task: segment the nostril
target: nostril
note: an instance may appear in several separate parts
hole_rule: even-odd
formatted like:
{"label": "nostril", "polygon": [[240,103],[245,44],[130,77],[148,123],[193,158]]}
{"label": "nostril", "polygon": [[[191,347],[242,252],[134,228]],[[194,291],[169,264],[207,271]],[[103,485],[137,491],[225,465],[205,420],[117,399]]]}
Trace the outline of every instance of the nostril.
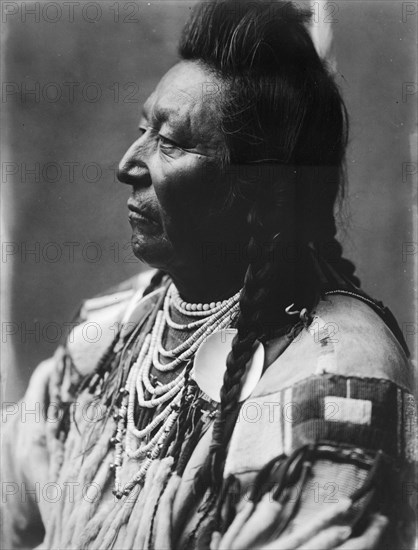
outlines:
{"label": "nostril", "polygon": [[118,179],[121,183],[130,184],[131,184],[131,180],[132,178],[129,174],[129,172],[124,168],[126,167],[118,167],[117,174],[116,174]]}
{"label": "nostril", "polygon": [[140,184],[145,186],[150,184],[151,180],[147,166],[141,161],[131,161],[133,162],[121,163],[117,171],[117,177],[120,182],[131,185],[138,185]]}

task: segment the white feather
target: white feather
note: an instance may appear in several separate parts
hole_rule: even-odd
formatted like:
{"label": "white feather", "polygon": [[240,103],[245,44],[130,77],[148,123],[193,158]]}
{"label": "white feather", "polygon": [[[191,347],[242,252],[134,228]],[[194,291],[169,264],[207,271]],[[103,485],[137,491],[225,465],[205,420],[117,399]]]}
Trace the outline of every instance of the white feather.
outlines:
{"label": "white feather", "polygon": [[[312,12],[312,16],[310,28],[310,33],[316,49],[320,57],[326,61],[333,71],[336,69],[336,60],[332,49],[333,41],[333,17],[331,12],[330,14],[330,3],[324,0],[310,0],[310,8]],[[336,4],[332,4],[332,8]]]}

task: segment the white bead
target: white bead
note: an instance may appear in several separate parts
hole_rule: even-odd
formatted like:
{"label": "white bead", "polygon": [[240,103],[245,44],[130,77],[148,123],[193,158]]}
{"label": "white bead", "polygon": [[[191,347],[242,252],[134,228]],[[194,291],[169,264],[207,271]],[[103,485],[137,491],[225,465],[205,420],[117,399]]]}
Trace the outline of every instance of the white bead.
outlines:
{"label": "white bead", "polygon": [[[163,310],[158,312],[151,332],[146,336],[141,350],[128,375],[126,386],[128,393],[123,399],[119,412],[120,419],[117,425],[117,434],[122,442],[116,445],[114,462],[117,466],[115,473],[115,489],[120,485],[118,472],[123,461],[124,446],[127,457],[139,459],[147,455],[140,469],[126,487],[133,488],[136,483],[142,482],[153,459],[157,458],[178,416],[178,406],[181,400],[185,377],[185,366],[171,382],[154,386],[150,379],[152,366],[161,371],[172,371],[191,359],[196,351],[209,335],[215,331],[229,326],[231,315],[239,310],[239,292],[226,301],[207,304],[189,304],[181,299],[173,283],[169,288],[165,297]],[[178,346],[171,350],[165,350],[161,344],[166,326],[176,330],[195,330],[192,334]],[[136,401],[141,407],[152,408],[162,406],[162,409],[144,429],[138,430],[135,425],[134,412]],[[175,307],[180,313],[199,319],[185,324],[174,323],[170,315],[170,307]],[[173,360],[165,364],[160,363],[159,354]],[[151,393],[150,398],[145,398],[145,388]],[[156,429],[154,436],[147,440]]]}

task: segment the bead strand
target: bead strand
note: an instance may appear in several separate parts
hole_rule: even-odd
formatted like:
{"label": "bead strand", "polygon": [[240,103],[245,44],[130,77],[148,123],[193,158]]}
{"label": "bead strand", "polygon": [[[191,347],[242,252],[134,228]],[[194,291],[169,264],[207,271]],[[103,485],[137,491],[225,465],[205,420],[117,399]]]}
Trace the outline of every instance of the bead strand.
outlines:
{"label": "bead strand", "polygon": [[163,434],[160,439],[155,446],[153,450],[145,460],[137,474],[133,478],[130,482],[127,483],[122,494],[127,494],[138,484],[142,484],[145,478],[147,471],[153,460],[157,458],[164,444],[166,438],[169,432],[177,419],[178,413],[176,413],[170,420],[167,424],[167,430]]}
{"label": "bead strand", "polygon": [[187,340],[187,345],[183,344],[176,348],[180,354],[171,362],[163,365],[158,359],[159,347],[154,350],[153,361],[153,365],[158,371],[165,372],[173,370],[185,360],[191,357],[204,340],[213,332],[227,326],[230,322],[231,313],[235,313],[238,309],[238,305],[232,308],[228,311],[228,315],[216,320],[212,325],[203,327],[194,333],[192,337]]}
{"label": "bead strand", "polygon": [[[215,331],[230,326],[232,316],[239,310],[239,292],[232,297],[221,302],[212,302],[208,304],[189,304],[183,301],[173,283],[167,290],[162,310],[157,313],[152,330],[146,335],[137,359],[132,364],[125,385],[121,390],[122,397],[120,406],[114,417],[117,423],[116,430],[111,442],[115,447],[114,462],[111,466],[115,473],[115,481],[114,494],[119,498],[128,494],[135,485],[143,483],[150,464],[158,457],[177,419],[185,382],[186,368],[196,351],[209,335]],[[190,336],[171,351],[163,348],[163,337],[167,327],[173,330],[193,332]],[[124,452],[129,459],[143,460],[139,470],[122,489],[120,472],[123,464]],[[141,429],[136,428],[134,417],[136,404],[145,409],[161,409],[147,426]],[[154,384],[151,380],[151,367],[161,372],[172,372],[182,365],[184,365],[175,378],[166,384]],[[175,323],[170,314],[170,306],[183,315],[198,319],[185,324]],[[164,364],[160,362],[159,355],[173,360]]]}
{"label": "bead strand", "polygon": [[[179,330],[188,330],[189,328],[193,328],[205,323],[210,323],[211,320],[217,318],[222,315],[222,313],[229,310],[232,305],[238,303],[239,297],[239,293],[231,298],[220,303],[220,306],[215,309],[202,312],[206,319],[202,319],[188,324],[180,324],[176,323],[171,319],[169,311],[170,301],[170,295],[168,294],[164,302],[164,312],[167,324],[172,328]],[[180,311],[184,315],[191,315],[186,311]]]}
{"label": "bead strand", "polygon": [[[138,458],[144,456],[149,452],[151,452],[155,445],[160,439],[166,429],[169,422],[170,416],[177,415],[177,411],[171,407],[169,411],[170,414],[168,415],[167,422],[162,424],[162,425],[156,433],[150,440],[148,443],[141,445],[134,450],[131,444],[135,435],[129,430],[127,434],[127,439],[126,452],[129,458]],[[180,401],[179,398],[176,404],[177,406]]]}
{"label": "bead strand", "polygon": [[222,307],[229,301],[237,301],[240,295],[240,291],[230,298],[223,301],[213,302],[206,304],[198,304],[188,303],[182,300],[176,288],[171,284],[170,291],[173,298],[172,303],[175,308],[181,313],[188,316],[204,316],[208,314],[208,312],[211,313]]}

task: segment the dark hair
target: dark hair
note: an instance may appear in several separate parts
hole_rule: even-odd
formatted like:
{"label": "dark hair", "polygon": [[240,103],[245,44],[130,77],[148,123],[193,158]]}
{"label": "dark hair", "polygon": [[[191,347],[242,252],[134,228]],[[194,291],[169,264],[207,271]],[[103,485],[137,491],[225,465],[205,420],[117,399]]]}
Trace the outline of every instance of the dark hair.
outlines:
{"label": "dark hair", "polygon": [[[284,309],[293,302],[298,309],[305,307],[311,312],[319,300],[321,285],[315,259],[318,254],[333,265],[334,270],[355,284],[360,284],[354,274],[354,266],[342,257],[342,249],[335,237],[334,205],[343,180],[343,165],[348,133],[346,108],[334,80],[316,51],[306,26],[310,15],[287,2],[254,1],[244,2],[215,0],[197,5],[183,31],[179,51],[182,59],[200,62],[219,77],[223,87],[219,98],[222,130],[226,140],[229,169],[234,166],[241,176],[234,192],[248,200],[248,221],[251,232],[248,248],[249,263],[240,300],[240,313],[237,323],[238,332],[227,361],[227,368],[221,393],[221,409],[215,424],[212,444],[208,460],[195,479],[202,490],[210,485],[215,492],[220,487],[228,443],[236,420],[241,381],[257,339],[265,339],[268,326],[284,327],[290,320]],[[294,252],[289,259],[289,248]]]}

